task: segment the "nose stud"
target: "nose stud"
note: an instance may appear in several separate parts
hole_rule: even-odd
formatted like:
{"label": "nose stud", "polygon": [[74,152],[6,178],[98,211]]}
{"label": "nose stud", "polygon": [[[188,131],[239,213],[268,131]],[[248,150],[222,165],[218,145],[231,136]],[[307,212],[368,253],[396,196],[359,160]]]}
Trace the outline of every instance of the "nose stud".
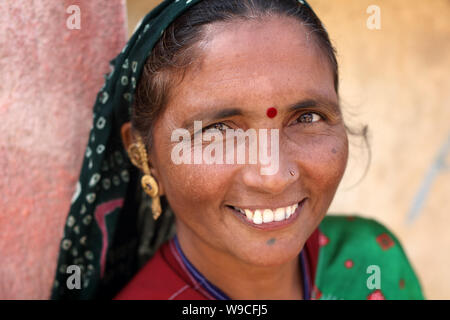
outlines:
{"label": "nose stud", "polygon": [[290,168],[289,172],[291,176],[295,176],[295,171],[291,169]]}

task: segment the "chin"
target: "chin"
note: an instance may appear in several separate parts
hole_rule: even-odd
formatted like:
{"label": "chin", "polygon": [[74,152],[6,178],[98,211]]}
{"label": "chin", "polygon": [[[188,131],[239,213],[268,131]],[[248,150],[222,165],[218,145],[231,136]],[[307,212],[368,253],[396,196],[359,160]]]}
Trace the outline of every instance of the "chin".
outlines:
{"label": "chin", "polygon": [[263,267],[272,267],[285,264],[297,258],[299,255],[304,245],[305,241],[287,241],[287,239],[274,240],[276,242],[268,246],[267,241],[261,242],[261,245],[259,245],[244,251],[243,251],[241,247],[239,251],[234,254],[240,259],[251,265]]}

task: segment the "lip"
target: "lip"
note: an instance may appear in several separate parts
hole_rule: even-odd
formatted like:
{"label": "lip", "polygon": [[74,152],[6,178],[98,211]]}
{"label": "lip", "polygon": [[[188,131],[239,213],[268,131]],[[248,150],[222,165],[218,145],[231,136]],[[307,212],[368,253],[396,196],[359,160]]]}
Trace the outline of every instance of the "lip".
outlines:
{"label": "lip", "polygon": [[249,220],[241,213],[227,206],[225,207],[231,212],[241,221],[248,226],[257,229],[266,231],[270,231],[282,229],[287,227],[293,224],[298,218],[308,198],[305,198],[298,203],[298,207],[292,215],[287,220],[279,221],[274,221],[269,223],[255,224]]}

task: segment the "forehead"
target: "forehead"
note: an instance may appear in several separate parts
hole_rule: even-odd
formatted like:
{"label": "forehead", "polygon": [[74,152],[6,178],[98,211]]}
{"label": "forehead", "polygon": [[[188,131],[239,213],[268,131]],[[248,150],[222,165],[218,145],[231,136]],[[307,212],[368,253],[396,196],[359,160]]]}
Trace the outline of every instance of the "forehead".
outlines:
{"label": "forehead", "polygon": [[295,99],[320,97],[333,101],[337,100],[334,88],[333,72],[325,54],[318,47],[314,38],[309,31],[294,18],[282,17],[271,17],[269,18],[221,23],[215,23],[206,29],[206,41],[202,43],[201,56],[198,62],[192,68],[188,70],[182,82],[173,89],[171,100],[174,104],[181,103],[186,111],[214,102],[226,104],[235,103],[244,108],[246,104],[256,106],[263,102],[267,105],[281,106],[290,102]]}

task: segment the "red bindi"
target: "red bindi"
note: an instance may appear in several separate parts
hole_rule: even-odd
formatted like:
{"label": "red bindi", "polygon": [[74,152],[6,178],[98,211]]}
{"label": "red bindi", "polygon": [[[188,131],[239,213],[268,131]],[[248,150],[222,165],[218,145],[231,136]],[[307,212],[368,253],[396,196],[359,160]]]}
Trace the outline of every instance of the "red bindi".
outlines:
{"label": "red bindi", "polygon": [[270,118],[274,118],[277,114],[277,109],[273,107],[269,108],[267,110],[267,116]]}

